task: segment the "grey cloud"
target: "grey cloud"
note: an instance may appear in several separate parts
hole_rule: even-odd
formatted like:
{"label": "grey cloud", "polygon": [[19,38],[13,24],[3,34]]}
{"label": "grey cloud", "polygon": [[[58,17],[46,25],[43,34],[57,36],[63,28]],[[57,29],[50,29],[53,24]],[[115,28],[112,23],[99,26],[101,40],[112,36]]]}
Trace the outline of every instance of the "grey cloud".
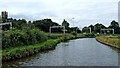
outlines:
{"label": "grey cloud", "polygon": [[1,7],[0,11],[5,10],[9,12],[10,13],[9,16],[12,17],[19,19],[20,18],[24,18],[28,20],[34,20],[46,18],[49,17],[47,18],[52,18],[54,22],[55,21],[58,22],[60,25],[64,18],[65,19],[71,18],[75,17],[76,20],[75,21],[71,20],[68,20],[70,23],[72,27],[74,22],[74,26],[78,26],[83,27],[86,25],[95,24],[97,22],[101,22],[106,25],[109,25],[110,21],[113,19],[117,20],[118,15],[117,10],[117,3],[118,5],[117,1],[113,2],[108,2],[110,1],[106,2],[102,1],[103,2],[91,2],[87,0],[85,1],[87,2],[81,2],[80,0],[72,1],[68,0],[62,1],[58,1],[52,0],[52,2],[48,2],[40,0],[41,1],[33,2],[35,1],[25,2],[23,1],[19,2],[15,1],[17,2],[13,2],[1,3],[0,5],[0,9]]}

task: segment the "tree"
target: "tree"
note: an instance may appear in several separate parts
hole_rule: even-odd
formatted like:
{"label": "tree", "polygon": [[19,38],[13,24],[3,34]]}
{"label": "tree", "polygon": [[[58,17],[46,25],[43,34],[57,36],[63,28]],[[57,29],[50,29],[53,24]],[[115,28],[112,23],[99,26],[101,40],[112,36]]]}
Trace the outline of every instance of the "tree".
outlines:
{"label": "tree", "polygon": [[88,27],[85,26],[82,30],[82,32],[90,33],[88,32],[90,32]]}
{"label": "tree", "polygon": [[69,23],[64,19],[63,23],[62,21],[62,26],[65,26],[65,30],[66,28],[68,31],[69,27]]}
{"label": "tree", "polygon": [[118,21],[117,23],[115,20],[113,20],[110,25],[109,28],[114,28],[119,27]]}
{"label": "tree", "polygon": [[94,24],[94,29],[95,33],[100,33],[101,28],[102,29],[106,29],[107,28],[103,25],[98,23],[95,25]]}
{"label": "tree", "polygon": [[45,19],[41,20],[33,21],[33,23],[35,26],[36,27],[43,31],[48,32],[49,32],[50,25],[51,26],[59,26],[59,24],[55,22],[54,22],[50,19]]}
{"label": "tree", "polygon": [[115,30],[115,34],[116,32],[118,35],[119,31],[119,26],[118,22],[117,22],[114,20],[113,20],[108,28],[111,28]]}
{"label": "tree", "polygon": [[21,30],[28,27],[27,25],[30,23],[28,22],[24,19],[21,19],[17,20],[12,18],[8,18],[7,21],[7,22],[11,22],[12,24],[12,26],[13,28]]}
{"label": "tree", "polygon": [[119,28],[119,35],[120,33],[120,26]]}
{"label": "tree", "polygon": [[94,32],[94,27],[95,26],[91,25],[88,27],[91,28],[91,32]]}
{"label": "tree", "polygon": [[81,33],[81,30],[77,27],[70,27],[68,32],[70,33],[74,31],[76,32],[77,30],[77,33]]}

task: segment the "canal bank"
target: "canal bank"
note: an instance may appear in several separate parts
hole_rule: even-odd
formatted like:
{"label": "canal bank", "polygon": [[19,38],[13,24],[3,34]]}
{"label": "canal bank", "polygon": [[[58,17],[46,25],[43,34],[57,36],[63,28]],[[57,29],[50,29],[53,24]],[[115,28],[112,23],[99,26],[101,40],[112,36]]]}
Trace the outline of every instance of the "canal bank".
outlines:
{"label": "canal bank", "polygon": [[39,53],[35,56],[32,56],[27,58],[23,58],[16,60],[14,60],[10,62],[3,63],[3,67],[6,66],[118,66],[118,53],[110,47],[106,46],[105,45],[100,43],[95,40],[95,38],[82,38],[78,39],[70,40],[66,42],[62,42],[58,44],[57,45],[55,49],[45,52]]}
{"label": "canal bank", "polygon": [[117,38],[114,39],[110,38],[115,36],[97,36],[96,39],[97,41],[108,46],[113,47],[119,49],[120,49],[120,39],[119,38],[115,39]]}
{"label": "canal bank", "polygon": [[13,47],[6,49],[2,50],[2,61],[5,62],[10,61],[15,59],[19,59],[25,57],[31,56],[37,54],[38,52],[42,52],[43,51],[55,49],[55,48],[58,43],[73,39],[81,38],[85,38],[85,36],[83,35],[78,35],[76,36],[70,35],[68,36],[60,37],[56,39],[50,39],[45,42],[37,44],[31,45],[27,46],[29,45],[25,46]]}

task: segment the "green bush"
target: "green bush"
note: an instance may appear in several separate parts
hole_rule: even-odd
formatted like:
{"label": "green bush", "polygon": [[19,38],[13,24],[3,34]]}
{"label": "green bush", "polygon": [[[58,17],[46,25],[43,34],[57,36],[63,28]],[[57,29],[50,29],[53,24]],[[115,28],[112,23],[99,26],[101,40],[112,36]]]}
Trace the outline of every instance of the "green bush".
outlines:
{"label": "green bush", "polygon": [[[4,61],[8,61],[14,59],[16,59],[24,57],[30,56],[39,52],[48,50],[55,49],[55,48],[57,44],[58,43],[66,41],[70,39],[74,39],[78,37],[76,36],[70,35],[66,35],[61,37],[60,37],[56,39],[50,39],[46,41],[44,39],[45,42],[40,43],[31,45],[27,46],[29,45],[22,46],[12,47],[7,49],[3,49],[2,52],[2,60]],[[40,32],[36,30],[36,31],[33,30],[31,31],[37,35],[38,34],[34,32]],[[84,37],[81,35],[79,35],[79,37]],[[39,39],[37,40],[42,40],[43,38]],[[26,35],[23,34],[25,37],[26,39]],[[44,34],[43,32],[42,36]]]}
{"label": "green bush", "polygon": [[7,31],[3,31],[2,38],[2,47],[3,49],[11,47],[19,46],[28,45],[39,43],[46,41],[48,38],[46,34],[38,29],[28,29],[30,28],[22,30],[12,29]]}
{"label": "green bush", "polygon": [[92,33],[88,33],[84,35],[87,37],[92,37],[96,36]]}
{"label": "green bush", "polygon": [[70,33],[73,34],[71,35],[77,36],[77,33],[74,31]]}
{"label": "green bush", "polygon": [[41,51],[49,50],[54,49],[55,49],[56,44],[59,42],[59,39],[49,39],[51,40],[47,40],[46,42],[32,45],[27,46],[15,47],[7,49],[5,49],[2,51],[2,55],[3,59],[2,57],[3,61],[13,60],[11,59],[16,59],[29,56],[37,53]]}
{"label": "green bush", "polygon": [[50,34],[49,36],[48,34],[48,39],[55,39],[59,38],[63,36],[63,34]]}

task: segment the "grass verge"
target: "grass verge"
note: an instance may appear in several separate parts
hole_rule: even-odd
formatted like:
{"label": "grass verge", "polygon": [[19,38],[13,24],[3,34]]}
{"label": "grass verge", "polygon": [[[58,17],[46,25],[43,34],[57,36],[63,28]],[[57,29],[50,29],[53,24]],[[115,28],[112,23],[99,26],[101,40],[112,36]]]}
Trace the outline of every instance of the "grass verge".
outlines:
{"label": "grass verge", "polygon": [[37,44],[31,45],[27,46],[29,45],[22,46],[12,47],[5,49],[2,50],[2,60],[3,62],[12,60],[21,58],[25,57],[30,56],[39,52],[49,50],[55,49],[55,48],[58,43],[66,41],[72,39],[81,38],[86,37],[84,35],[72,36],[74,35],[70,35],[68,36],[60,37],[56,39],[50,39],[44,42]]}
{"label": "grass verge", "polygon": [[102,43],[113,47],[118,48],[120,49],[120,37],[118,36],[98,36],[97,35],[96,40]]}

